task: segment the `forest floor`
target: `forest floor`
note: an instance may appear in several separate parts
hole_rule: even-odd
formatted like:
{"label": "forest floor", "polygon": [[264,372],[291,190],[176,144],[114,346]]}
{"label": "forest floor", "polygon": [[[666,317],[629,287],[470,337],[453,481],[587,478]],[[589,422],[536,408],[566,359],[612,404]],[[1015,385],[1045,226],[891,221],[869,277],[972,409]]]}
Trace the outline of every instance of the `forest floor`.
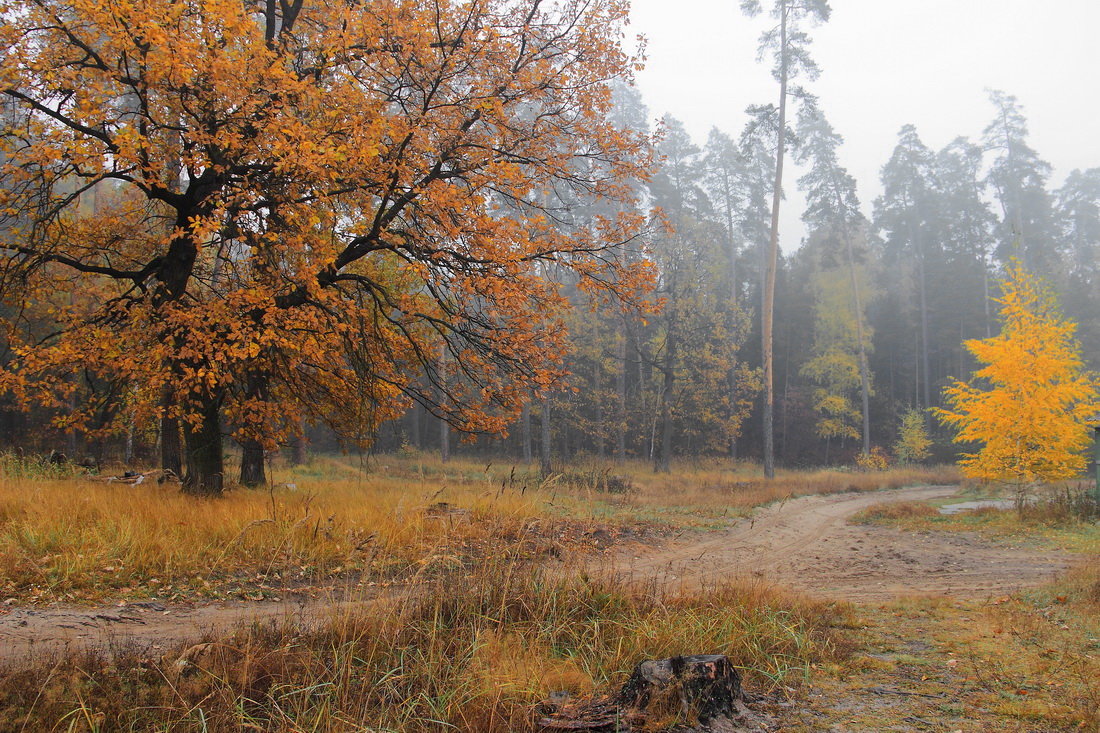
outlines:
{"label": "forest floor", "polygon": [[[777,500],[738,517],[706,507],[676,526],[655,530],[646,510],[633,522],[621,516],[555,543],[550,552],[522,553],[523,561],[544,568],[551,578],[604,578],[609,587],[648,588],[653,598],[707,599],[768,609],[773,627],[761,636],[782,637],[785,612],[832,628],[825,646],[790,653],[806,660],[800,678],[762,671],[750,705],[758,714],[753,730],[856,731],[898,730],[989,731],[1100,730],[1100,529],[1095,524],[1027,526],[1002,510],[943,516],[929,506],[966,501],[955,485],[936,485],[874,491],[836,491]],[[73,659],[86,652],[140,654],[139,671],[163,656],[169,672],[180,650],[200,639],[221,639],[259,621],[271,628],[325,629],[359,614],[384,617],[386,604],[404,605],[420,591],[416,577],[368,584],[345,581],[259,595],[255,601],[202,598],[121,600],[112,605],[6,602],[0,609],[0,661],[11,670],[30,669],[46,660]],[[666,642],[676,645],[676,607],[658,600],[659,609],[644,613],[667,617]],[[770,600],[770,592],[729,588],[777,588],[792,593],[790,602]],[[791,637],[797,648],[802,642],[792,626]]]}
{"label": "forest floor", "polygon": [[[689,533],[689,538],[643,542],[619,539],[613,556],[588,560],[589,572],[612,570],[618,575],[646,583],[693,590],[743,575],[826,599],[853,602],[881,602],[895,599],[947,595],[957,598],[979,599],[1002,595],[1051,581],[1056,573],[1069,568],[1072,558],[1060,552],[1036,553],[1033,543],[992,543],[975,533],[913,532],[871,524],[850,524],[847,520],[860,511],[881,503],[942,499],[957,492],[957,486],[936,486],[867,493],[849,493],[801,497],[768,506],[724,529]],[[270,619],[312,622],[382,598],[409,592],[412,585],[398,584],[387,587],[302,587],[290,598],[277,601],[133,601],[98,607],[55,605],[42,608],[0,607],[0,660],[17,659],[60,648],[89,646],[103,648],[140,644],[166,646],[256,620]]]}

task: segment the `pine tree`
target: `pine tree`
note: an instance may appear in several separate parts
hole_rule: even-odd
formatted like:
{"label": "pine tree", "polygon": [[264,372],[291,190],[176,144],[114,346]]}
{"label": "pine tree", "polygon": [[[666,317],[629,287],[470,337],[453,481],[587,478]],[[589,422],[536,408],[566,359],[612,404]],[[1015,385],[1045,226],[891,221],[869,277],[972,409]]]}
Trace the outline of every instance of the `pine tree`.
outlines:
{"label": "pine tree", "polygon": [[[888,163],[883,167],[881,176],[884,192],[875,202],[875,228],[884,234],[884,258],[888,266],[910,265],[915,271],[916,302],[919,313],[919,331],[921,367],[919,376],[922,407],[928,407],[931,402],[930,353],[929,340],[931,328],[929,323],[928,268],[932,249],[937,246],[936,238],[928,236],[936,230],[938,215],[934,190],[933,154],[921,141],[914,126],[905,124],[899,134],[899,141]],[[903,291],[902,280],[899,276],[891,285],[896,293]]]}
{"label": "pine tree", "polygon": [[[776,273],[778,265],[780,204],[782,199],[783,164],[787,145],[787,97],[793,93],[803,96],[802,89],[791,88],[791,82],[801,75],[813,80],[820,72],[808,52],[810,39],[803,27],[808,22],[826,22],[832,12],[827,0],[775,0],[770,14],[777,24],[764,33],[761,39],[761,52],[772,51],[774,60],[773,75],[780,87],[779,96],[774,178],[769,246],[765,269],[764,293],[762,307],[762,343],[765,397],[763,421],[764,439],[764,473],[767,478],[774,477],[774,392],[773,325]],[[758,14],[761,10],[760,0],[742,0],[742,11],[751,16]]]}
{"label": "pine tree", "polygon": [[[870,410],[871,378],[868,365],[869,329],[865,322],[867,295],[860,281],[864,266],[865,252],[856,252],[855,239],[866,230],[866,220],[860,212],[855,180],[838,161],[838,150],[844,139],[838,135],[815,104],[804,104],[799,116],[799,135],[801,143],[797,156],[799,162],[810,162],[810,170],[797,181],[806,194],[808,206],[802,218],[817,234],[838,240],[848,272],[849,301],[855,332],[861,400],[862,432],[862,455],[870,455]],[[859,236],[861,243],[865,241],[866,236]]]}
{"label": "pine tree", "polygon": [[1051,197],[1045,186],[1052,168],[1027,143],[1029,133],[1026,119],[1016,97],[997,91],[990,91],[990,100],[995,109],[995,116],[983,132],[983,146],[995,154],[987,179],[995,192],[1003,212],[1003,218],[998,227],[998,255],[1003,262],[1017,256],[1024,266],[1047,277],[1057,274],[1059,257]]}

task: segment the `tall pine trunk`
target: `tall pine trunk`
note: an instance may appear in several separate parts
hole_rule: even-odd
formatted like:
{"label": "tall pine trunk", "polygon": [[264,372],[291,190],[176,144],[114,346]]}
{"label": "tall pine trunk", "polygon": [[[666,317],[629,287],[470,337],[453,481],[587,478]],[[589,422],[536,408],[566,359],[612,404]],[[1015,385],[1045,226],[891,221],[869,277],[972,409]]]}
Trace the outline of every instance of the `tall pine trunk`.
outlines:
{"label": "tall pine trunk", "polygon": [[769,245],[765,274],[765,283],[762,318],[762,350],[764,374],[765,399],[763,412],[764,464],[764,474],[767,479],[775,476],[774,438],[774,405],[775,401],[774,378],[773,329],[776,274],[778,263],[778,233],[782,192],[782,179],[785,148],[787,88],[788,83],[787,8],[785,2],[781,10],[780,27],[780,91],[775,173]]}
{"label": "tall pine trunk", "polygon": [[862,454],[867,457],[870,453],[870,427],[869,404],[870,379],[863,326],[863,313],[859,285],[855,267],[854,250],[851,236],[845,225],[842,229],[845,240],[848,258],[858,344],[858,352],[862,405]]}
{"label": "tall pine trunk", "polygon": [[675,384],[675,367],[673,361],[675,357],[675,343],[671,342],[668,348],[669,363],[663,371],[663,376],[660,412],[660,442],[654,465],[654,472],[670,473],[673,433],[672,394]]}
{"label": "tall pine trunk", "polygon": [[[737,268],[738,252],[737,241],[734,235],[734,222],[732,200],[732,193],[727,179],[724,193],[730,264],[730,332],[731,336],[737,332],[737,321],[739,314],[739,297],[737,275]],[[738,409],[737,353],[735,349],[732,356],[729,373],[729,392],[731,425]],[[737,432],[731,432],[729,440],[729,452],[731,460],[736,461],[737,457]]]}
{"label": "tall pine trunk", "polygon": [[616,376],[617,405],[616,426],[616,462],[623,463],[626,459],[627,429],[627,381],[628,359],[628,347],[624,316],[624,331],[619,340],[618,347],[618,359],[620,368]]}

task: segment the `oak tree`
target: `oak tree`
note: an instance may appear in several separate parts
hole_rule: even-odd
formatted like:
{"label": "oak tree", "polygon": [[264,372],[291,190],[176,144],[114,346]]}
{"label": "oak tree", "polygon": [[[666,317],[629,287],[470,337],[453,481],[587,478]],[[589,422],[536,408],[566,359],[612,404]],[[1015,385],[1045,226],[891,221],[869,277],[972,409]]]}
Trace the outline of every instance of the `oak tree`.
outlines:
{"label": "oak tree", "polygon": [[[0,134],[0,235],[4,299],[11,304],[71,291],[89,296],[55,304],[53,332],[40,339],[12,324],[12,359],[0,376],[0,391],[62,408],[77,370],[126,387],[129,414],[181,421],[189,491],[217,494],[223,472],[222,423],[244,443],[269,448],[307,419],[327,421],[349,435],[362,436],[415,401],[465,431],[503,430],[533,387],[544,385],[563,340],[555,319],[563,300],[537,269],[545,261],[574,271],[584,289],[604,287],[627,296],[645,281],[643,269],[604,255],[635,234],[637,218],[624,213],[569,232],[551,224],[542,192],[565,188],[580,196],[614,199],[632,195],[623,180],[645,178],[636,152],[644,140],[609,123],[610,80],[630,75],[634,63],[617,46],[626,8],[615,0],[488,0],[476,3],[144,0],[119,5],[71,0],[5,0],[0,6],[0,89],[9,113]],[[78,409],[65,420],[87,420]],[[514,214],[498,215],[503,200]]]}

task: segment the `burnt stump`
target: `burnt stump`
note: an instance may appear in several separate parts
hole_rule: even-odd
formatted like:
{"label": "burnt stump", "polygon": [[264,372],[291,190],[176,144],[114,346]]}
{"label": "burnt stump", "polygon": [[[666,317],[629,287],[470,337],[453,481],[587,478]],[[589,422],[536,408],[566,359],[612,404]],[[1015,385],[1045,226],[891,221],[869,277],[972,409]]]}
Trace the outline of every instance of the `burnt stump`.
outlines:
{"label": "burnt stump", "polygon": [[692,655],[645,661],[638,664],[618,695],[618,705],[644,715],[658,701],[675,704],[677,699],[683,714],[696,717],[702,725],[734,718],[737,714],[737,703],[742,700],[741,675],[725,655]]}

